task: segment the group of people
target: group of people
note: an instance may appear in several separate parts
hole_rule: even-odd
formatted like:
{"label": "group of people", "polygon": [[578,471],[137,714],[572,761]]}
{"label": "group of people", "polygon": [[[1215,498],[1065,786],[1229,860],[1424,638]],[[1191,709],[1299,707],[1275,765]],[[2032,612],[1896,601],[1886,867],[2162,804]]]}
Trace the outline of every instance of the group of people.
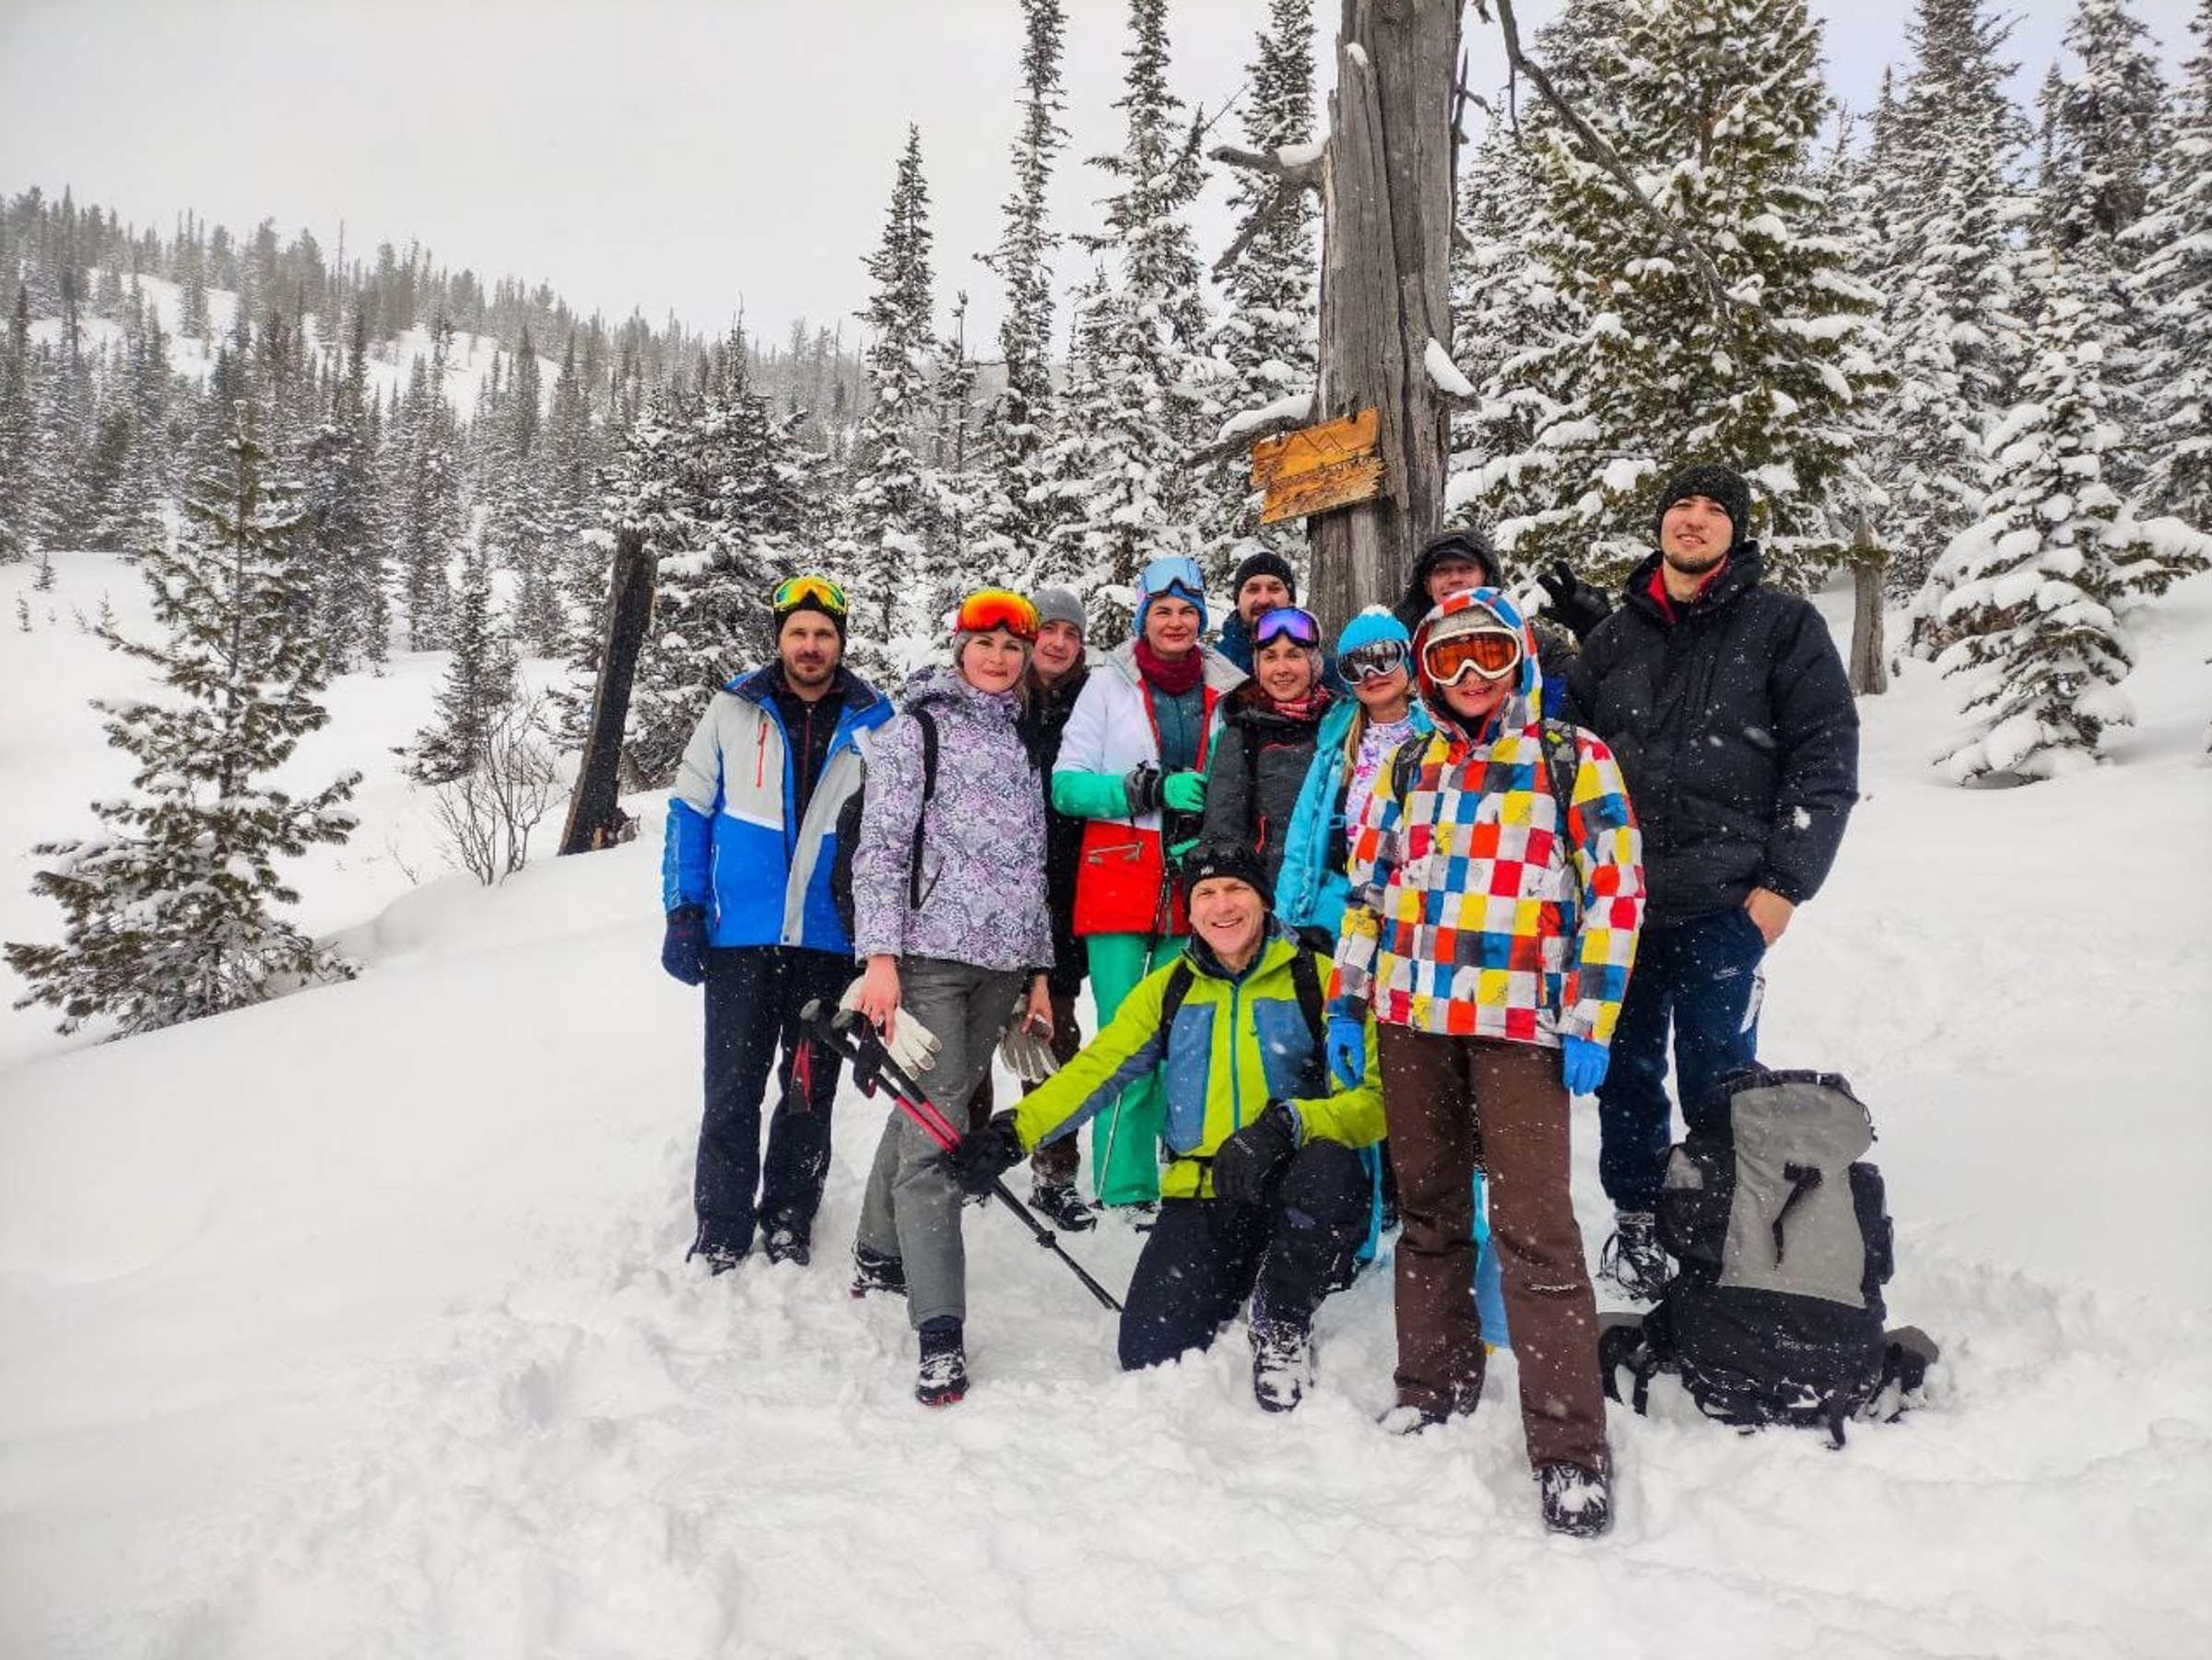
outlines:
{"label": "group of people", "polygon": [[[667,819],[664,966],[706,993],[706,1102],[696,1171],[694,1254],[719,1274],[749,1254],[806,1265],[827,1166],[839,1062],[800,1012],[842,1003],[963,1131],[953,1146],[894,1110],[871,1163],[853,1248],[853,1294],[903,1293],[919,1344],[918,1397],[940,1405],[967,1391],[962,1200],[1030,1160],[1032,1204],[1069,1230],[1117,1207],[1146,1233],[1119,1329],[1121,1363],[1134,1370],[1204,1348],[1248,1305],[1255,1400],[1285,1411],[1312,1386],[1314,1312],[1372,1248],[1381,1183],[1395,1188],[1396,1400],[1384,1427],[1414,1434],[1475,1410],[1487,1359],[1475,1295],[1477,1173],[1486,1185],[1531,1462],[1549,1527],[1585,1536],[1610,1524],[1610,1471],[1594,1290],[1569,1190],[1570,1098],[1596,1094],[1602,1181],[1616,1213],[1601,1271],[1630,1298],[1655,1297],[1667,1271],[1652,1221],[1674,1126],[1666,1073],[1693,1124],[1718,1079],[1755,1054],[1761,958],[1828,874],[1856,791],[1856,713],[1839,655],[1810,605],[1762,584],[1747,480],[1710,464],[1677,474],[1656,503],[1654,551],[1612,603],[1559,566],[1543,575],[1544,615],[1524,617],[1478,530],[1451,530],[1420,551],[1404,603],[1355,616],[1328,650],[1286,560],[1257,552],[1241,565],[1213,646],[1206,583],[1189,559],[1157,559],[1141,573],[1131,637],[1094,655],[1077,595],[981,590],[958,607],[947,663],[914,675],[893,707],[842,662],[847,606],[833,582],[801,575],[774,592],[777,658],[717,694],[688,748]],[[849,858],[849,932],[832,879],[841,808],[863,789]],[[991,1060],[1002,1045],[1027,1079],[1019,1103],[991,1112]],[[1084,1043],[1075,1006],[1088,976],[1099,1030]],[[779,1079],[762,1160],[759,1117],[771,1068]],[[1077,1137],[1091,1126],[1088,1199]]]}

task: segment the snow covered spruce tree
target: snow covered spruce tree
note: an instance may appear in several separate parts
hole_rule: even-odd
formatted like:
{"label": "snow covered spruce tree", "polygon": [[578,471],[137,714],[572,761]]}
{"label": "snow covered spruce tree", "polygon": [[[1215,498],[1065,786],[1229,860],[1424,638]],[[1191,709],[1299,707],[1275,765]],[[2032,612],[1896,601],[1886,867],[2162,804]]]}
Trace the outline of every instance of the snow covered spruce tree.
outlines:
{"label": "snow covered spruce tree", "polygon": [[[1237,253],[1218,274],[1229,303],[1213,330],[1213,355],[1227,366],[1226,383],[1216,390],[1220,403],[1233,417],[1280,406],[1286,398],[1312,397],[1317,376],[1318,208],[1312,192],[1279,193],[1271,175],[1240,168],[1231,178],[1231,205],[1239,223]],[[1247,144],[1253,152],[1300,151],[1312,143],[1315,130],[1313,29],[1311,0],[1270,0],[1268,23],[1258,38],[1241,117]],[[1208,582],[1225,584],[1240,559],[1263,547],[1298,561],[1304,554],[1305,537],[1297,521],[1261,526],[1245,450],[1240,448],[1207,468],[1204,526]]]}
{"label": "snow covered spruce tree", "polygon": [[1451,268],[1453,360],[1477,392],[1477,401],[1452,415],[1452,477],[1447,486],[1447,522],[1480,482],[1473,472],[1487,457],[1525,453],[1557,407],[1527,371],[1532,359],[1559,347],[1574,333],[1580,314],[1563,300],[1555,277],[1530,246],[1541,210],[1530,144],[1511,122],[1494,119],[1471,149],[1462,173]]}
{"label": "snow covered spruce tree", "polygon": [[2163,170],[2150,186],[2143,216],[2124,235],[2141,254],[2132,289],[2143,321],[2141,445],[2149,458],[2140,494],[2145,505],[2202,527],[2212,527],[2212,0],[2201,0],[2189,27],[2200,41],[2172,110]]}
{"label": "snow covered spruce tree", "polygon": [[479,540],[469,544],[462,558],[459,590],[452,607],[452,660],[436,698],[436,721],[420,732],[408,752],[407,774],[420,784],[447,783],[483,763],[493,728],[518,695],[518,665],[512,640],[493,616],[493,573],[487,549]]}
{"label": "snow covered spruce tree", "polygon": [[367,340],[364,321],[357,314],[351,342],[329,411],[308,442],[306,502],[318,575],[315,590],[320,632],[335,670],[382,665],[389,657],[390,606],[384,583],[382,539],[378,533],[380,504],[367,373]]}
{"label": "snow covered spruce tree", "polygon": [[753,386],[746,340],[736,330],[710,356],[705,391],[667,404],[661,430],[642,428],[610,499],[610,524],[635,524],[645,531],[647,550],[657,559],[653,624],[641,653],[629,705],[625,753],[637,779],[657,787],[672,779],[685,745],[714,692],[740,669],[769,661],[774,651],[767,602],[775,585],[795,570],[794,540],[809,512],[790,433],[796,416],[778,416]]}
{"label": "snow covered spruce tree", "polygon": [[928,570],[928,523],[935,488],[924,457],[937,344],[933,326],[931,233],[918,128],[911,126],[898,166],[882,241],[864,263],[877,285],[865,316],[872,335],[865,359],[871,402],[859,421],[850,457],[846,529],[831,549],[853,606],[848,648],[865,672],[905,666],[897,641],[935,637],[934,600],[951,574]]}
{"label": "snow covered spruce tree", "polygon": [[2122,0],[2080,0],[2062,40],[2077,64],[2072,75],[2055,69],[2042,97],[2048,130],[2038,194],[2037,245],[2063,257],[2068,288],[2091,312],[2091,326],[2104,341],[2107,417],[2120,425],[2125,439],[2111,450],[2107,478],[2131,498],[2142,482],[2145,464],[2138,442],[2145,422],[2141,322],[2129,290],[2141,251],[2124,234],[2145,212],[2159,161],[2162,127],[2163,86],[2147,32]]}
{"label": "snow covered spruce tree", "polygon": [[2104,477],[2107,451],[2117,431],[2105,417],[2103,351],[2092,308],[2075,293],[2063,265],[2047,279],[2045,309],[2033,333],[2020,402],[1986,437],[1991,483],[1980,520],[1947,547],[1920,604],[1931,607],[1945,646],[1936,664],[1965,683],[1964,706],[1975,730],[1940,763],[1959,781],[1995,772],[2037,779],[2093,762],[2107,727],[2133,723],[2132,706],[2121,687],[2132,659],[2118,617],[2132,597],[2169,581],[2177,562],[2201,561],[2212,543],[2171,521],[2141,524]]}
{"label": "snow covered spruce tree", "polygon": [[410,651],[437,650],[447,644],[450,584],[444,561],[460,528],[462,437],[444,387],[453,330],[441,315],[434,326],[431,356],[416,358],[386,450],[385,495],[391,505],[392,528]]}
{"label": "snow covered spruce tree", "polygon": [[2022,275],[2013,231],[2030,206],[2015,181],[2029,140],[2026,121],[2004,91],[2012,66],[1997,59],[2010,25],[1985,15],[1985,0],[1922,0],[1906,30],[1917,58],[1896,100],[1878,113],[1875,140],[1860,182],[1868,218],[1859,269],[1883,295],[1884,360],[1896,378],[1867,427],[1865,466],[1889,502],[1876,528],[1888,553],[1887,590],[1901,599],[1916,593],[1942,547],[1976,518],[1983,482],[1982,434],[2010,406],[2024,345]]}
{"label": "snow covered spruce tree", "polygon": [[103,701],[109,741],[137,760],[133,795],[95,804],[104,832],[89,839],[40,844],[37,854],[56,862],[33,878],[33,889],[63,905],[65,935],[61,945],[8,944],[7,960],[30,988],[17,1007],[43,1004],[61,1011],[64,1032],[105,1017],[125,1036],[236,1007],[352,971],[272,912],[298,896],[279,880],[274,864],[315,843],[344,842],[357,822],[345,806],[360,775],[349,772],[301,801],[263,782],[327,715],[315,698],[327,682],[300,558],[302,521],[293,485],[272,477],[247,407],[236,410],[229,469],[203,475],[182,536],[142,556],[156,618],[170,630],[166,644],[146,644],[104,630],[108,643],[154,666],[171,696],[163,701]]}
{"label": "snow covered spruce tree", "polygon": [[1654,477],[1697,457],[1733,464],[1760,487],[1769,578],[1786,587],[1805,587],[1842,551],[1827,509],[1833,481],[1853,461],[1852,407],[1882,376],[1858,339],[1879,298],[1852,275],[1809,160],[1829,101],[1819,76],[1820,32],[1802,0],[1621,0],[1615,29],[1596,35],[1585,71],[1587,116],[1682,236],[1672,240],[1566,132],[1541,136],[1538,172],[1546,209],[1534,247],[1583,321],[1571,339],[1531,355],[1518,375],[1547,405],[1528,447],[1490,460],[1477,473],[1475,500],[1496,519],[1499,540],[1529,568],[1563,558],[1616,576],[1649,549],[1649,504]]}
{"label": "snow covered spruce tree", "polygon": [[6,340],[0,340],[0,563],[28,559],[39,539],[36,534],[35,460],[38,444],[36,393],[26,285],[17,283]]}
{"label": "snow covered spruce tree", "polygon": [[1053,425],[1053,310],[1052,256],[1059,240],[1050,229],[1047,196],[1055,156],[1066,139],[1057,119],[1065,105],[1060,71],[1065,18],[1060,0],[1023,0],[1022,120],[1014,152],[1015,185],[1003,208],[1003,233],[989,264],[1005,287],[1005,304],[998,336],[1006,381],[983,418],[984,480],[976,507],[973,547],[978,568],[1015,583],[1032,582],[1055,517],[1045,455]]}
{"label": "snow covered spruce tree", "polygon": [[[1108,202],[1106,231],[1079,240],[1108,261],[1110,277],[1078,322],[1092,371],[1096,418],[1080,450],[1084,474],[1058,473],[1057,489],[1074,516],[1059,534],[1072,546],[1078,586],[1090,594],[1105,583],[1130,585],[1146,560],[1165,554],[1200,555],[1197,482],[1187,462],[1212,424],[1214,367],[1205,349],[1206,321],[1194,240],[1186,217],[1203,184],[1195,133],[1182,121],[1182,102],[1169,89],[1165,0],[1131,0],[1126,92],[1116,104],[1127,119],[1124,148],[1092,160],[1120,182]],[[1095,611],[1095,625],[1112,632],[1118,618]]]}

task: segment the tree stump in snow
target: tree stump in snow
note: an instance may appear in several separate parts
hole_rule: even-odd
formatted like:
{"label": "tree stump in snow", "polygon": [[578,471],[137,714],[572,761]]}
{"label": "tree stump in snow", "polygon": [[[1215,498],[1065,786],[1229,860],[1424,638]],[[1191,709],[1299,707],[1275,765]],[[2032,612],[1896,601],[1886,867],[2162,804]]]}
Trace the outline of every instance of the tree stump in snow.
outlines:
{"label": "tree stump in snow", "polygon": [[633,526],[618,530],[606,615],[606,631],[594,698],[592,716],[560,846],[561,855],[592,851],[634,836],[634,825],[625,836],[626,818],[618,805],[623,739],[632,687],[653,607],[657,561],[646,553],[642,532]]}

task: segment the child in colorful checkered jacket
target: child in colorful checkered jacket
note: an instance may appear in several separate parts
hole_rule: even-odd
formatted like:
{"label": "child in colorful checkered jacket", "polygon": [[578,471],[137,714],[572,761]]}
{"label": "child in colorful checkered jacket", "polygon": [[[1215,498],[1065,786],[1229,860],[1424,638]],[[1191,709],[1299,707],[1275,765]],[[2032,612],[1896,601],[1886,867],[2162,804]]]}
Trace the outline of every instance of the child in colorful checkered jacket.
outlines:
{"label": "child in colorful checkered jacket", "polygon": [[1503,595],[1487,586],[1450,596],[1426,617],[1413,644],[1420,690],[1438,727],[1376,783],[1352,839],[1349,901],[1337,939],[1331,1006],[1331,1063],[1360,1063],[1361,1015],[1371,1008],[1404,1230],[1396,1254],[1397,1405],[1385,1425],[1418,1431],[1475,1408],[1486,1358],[1474,1301],[1471,1178],[1477,1162],[1487,1171],[1529,1449],[1547,1524],[1568,1534],[1601,1532],[1609,1520],[1609,1472],[1594,1302],[1569,1190],[1569,1096],[1595,1089],[1630,973],[1644,906],[1640,839],[1620,771],[1603,742],[1579,728],[1554,733],[1571,755],[1564,825],[1541,716],[1542,683],[1524,618]]}

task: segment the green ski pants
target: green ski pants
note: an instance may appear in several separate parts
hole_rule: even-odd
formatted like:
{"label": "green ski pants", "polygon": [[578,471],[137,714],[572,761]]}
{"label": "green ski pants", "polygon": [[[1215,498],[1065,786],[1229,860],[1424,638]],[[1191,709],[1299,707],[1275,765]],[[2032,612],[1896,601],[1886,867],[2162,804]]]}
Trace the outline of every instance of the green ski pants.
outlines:
{"label": "green ski pants", "polygon": [[[1118,1102],[1097,1114],[1091,1124],[1093,1188],[1101,1204],[1125,1205],[1156,1202],[1159,1195],[1159,1146],[1164,1124],[1165,1103],[1158,1070],[1124,1089]],[[1090,981],[1100,1030],[1103,1030],[1136,984],[1148,973],[1176,960],[1186,944],[1182,936],[1158,940],[1142,934],[1101,934],[1088,936]]]}

